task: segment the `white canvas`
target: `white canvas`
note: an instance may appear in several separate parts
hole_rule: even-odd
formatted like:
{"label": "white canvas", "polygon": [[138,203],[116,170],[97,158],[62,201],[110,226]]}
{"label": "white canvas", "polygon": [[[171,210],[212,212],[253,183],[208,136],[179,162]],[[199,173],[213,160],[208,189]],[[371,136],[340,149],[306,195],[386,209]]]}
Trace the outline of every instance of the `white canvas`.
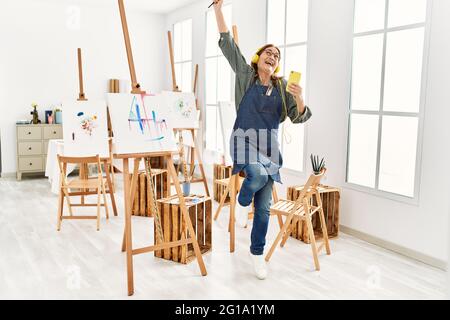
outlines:
{"label": "white canvas", "polygon": [[166,108],[164,111],[171,120],[174,128],[192,128],[199,129],[199,113],[196,107],[196,99],[194,93],[176,92],[164,91],[162,95],[163,95],[165,102]]}
{"label": "white canvas", "polygon": [[105,101],[70,101],[63,104],[63,126],[64,148],[64,156],[77,157],[85,157],[98,155],[101,157],[109,157],[108,131],[107,128],[107,109]]}
{"label": "white canvas", "polygon": [[163,99],[161,95],[153,96],[145,96],[129,94],[108,94],[108,102],[115,144],[115,153],[120,154],[146,153],[172,151],[176,151],[177,147],[174,138],[172,120],[168,117],[166,112],[163,112],[166,107]]}
{"label": "white canvas", "polygon": [[234,103],[221,101],[219,104],[219,120],[221,128],[222,136],[223,141],[222,141],[224,153],[225,163],[227,165],[232,165],[233,163],[232,159],[230,155],[230,138],[232,134],[237,115]]}

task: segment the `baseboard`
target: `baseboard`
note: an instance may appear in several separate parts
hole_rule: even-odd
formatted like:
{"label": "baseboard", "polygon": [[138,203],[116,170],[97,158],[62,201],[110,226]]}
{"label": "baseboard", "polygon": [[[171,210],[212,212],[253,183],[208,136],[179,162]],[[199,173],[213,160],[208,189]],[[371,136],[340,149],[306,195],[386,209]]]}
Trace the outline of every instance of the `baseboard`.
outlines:
{"label": "baseboard", "polygon": [[12,172],[8,173],[1,173],[0,179],[1,178],[14,178],[16,177],[16,173],[15,172]]}
{"label": "baseboard", "polygon": [[440,269],[446,271],[447,269],[447,262],[444,260],[438,259],[410,249],[404,247],[393,243],[370,235],[345,226],[340,225],[340,231],[346,234],[350,235],[367,242],[397,253],[416,260],[426,264]]}

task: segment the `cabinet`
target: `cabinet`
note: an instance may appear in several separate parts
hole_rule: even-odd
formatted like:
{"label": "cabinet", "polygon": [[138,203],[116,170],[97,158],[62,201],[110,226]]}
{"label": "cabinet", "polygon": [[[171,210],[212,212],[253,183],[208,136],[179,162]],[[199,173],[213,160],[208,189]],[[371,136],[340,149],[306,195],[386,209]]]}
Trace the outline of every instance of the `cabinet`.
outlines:
{"label": "cabinet", "polygon": [[48,145],[48,140],[53,139],[62,139],[62,125],[57,125],[41,124],[35,125],[29,124],[31,125],[16,125],[17,139],[17,180],[21,180],[23,174],[45,172],[45,168]]}

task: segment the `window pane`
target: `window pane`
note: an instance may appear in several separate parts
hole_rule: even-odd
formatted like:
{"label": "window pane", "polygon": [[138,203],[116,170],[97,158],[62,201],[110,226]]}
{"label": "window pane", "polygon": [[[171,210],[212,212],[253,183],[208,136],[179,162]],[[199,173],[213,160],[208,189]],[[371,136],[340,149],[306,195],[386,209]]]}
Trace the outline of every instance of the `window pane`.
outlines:
{"label": "window pane", "polygon": [[217,86],[218,84],[217,90],[218,94],[216,103],[218,101],[231,101],[231,69],[228,62],[223,56],[218,59],[218,63]]}
{"label": "window pane", "polygon": [[381,83],[383,48],[383,34],[375,35],[360,37],[356,37],[354,40],[352,78],[352,89],[351,106],[353,110],[368,110],[375,111],[379,110],[380,105]]}
{"label": "window pane", "polygon": [[389,27],[394,27],[418,23],[422,23],[426,21],[427,0],[389,0],[389,14],[388,21]]}
{"label": "window pane", "polygon": [[381,190],[411,197],[414,197],[416,158],[418,130],[418,117],[406,117],[384,116],[383,121],[380,167],[379,188]]}
{"label": "window pane", "polygon": [[285,50],[286,57],[284,75],[287,79],[291,71],[302,72],[301,85],[305,92],[305,86],[307,67],[307,45],[301,45],[303,46],[290,47]]}
{"label": "window pane", "polygon": [[206,148],[210,150],[216,150],[217,148],[217,128],[219,127],[217,124],[217,107],[215,106],[207,106],[206,109]]}
{"label": "window pane", "polygon": [[205,69],[206,77],[205,82],[206,80],[206,104],[216,104],[217,102],[217,58],[210,58],[206,59]]}
{"label": "window pane", "polygon": [[386,59],[385,93],[384,104],[384,110],[388,111],[411,112],[419,112],[421,91],[424,38],[424,28],[407,30],[388,33]]}
{"label": "window pane", "polygon": [[268,33],[267,31],[268,42],[276,45],[280,45],[284,44],[285,40],[285,9],[286,5],[285,4],[285,0],[268,0],[268,12],[271,14],[268,14]]}
{"label": "window pane", "polygon": [[192,60],[192,19],[187,19],[189,20],[185,20],[182,24],[182,59],[183,61],[187,61]]}
{"label": "window pane", "polygon": [[356,184],[373,188],[375,187],[378,135],[379,116],[373,115],[351,114],[351,126],[349,142],[348,167],[348,174],[347,179],[349,183]]}
{"label": "window pane", "polygon": [[375,30],[384,29],[385,15],[385,8],[386,0],[355,0],[355,11],[354,28],[354,32],[357,33],[371,31]]}
{"label": "window pane", "polygon": [[178,62],[182,60],[182,23],[176,23],[174,26],[173,44],[174,46],[174,58],[175,62]]}
{"label": "window pane", "polygon": [[207,13],[207,17],[206,44],[206,56],[214,56],[218,54],[218,49],[219,51],[218,45],[219,35],[214,11],[208,11]]}
{"label": "window pane", "polygon": [[181,88],[183,92],[191,92],[192,90],[192,64],[191,62],[187,62],[182,65],[182,86]]}
{"label": "window pane", "polygon": [[286,45],[302,42],[307,42],[308,26],[308,4],[309,0],[287,0],[287,13],[286,36]]}
{"label": "window pane", "polygon": [[283,148],[282,152],[283,156],[283,166],[286,168],[297,171],[303,171],[304,149],[303,151],[304,143],[304,125],[295,124],[294,126],[288,118],[285,125],[284,124],[285,135],[287,139],[283,143]]}

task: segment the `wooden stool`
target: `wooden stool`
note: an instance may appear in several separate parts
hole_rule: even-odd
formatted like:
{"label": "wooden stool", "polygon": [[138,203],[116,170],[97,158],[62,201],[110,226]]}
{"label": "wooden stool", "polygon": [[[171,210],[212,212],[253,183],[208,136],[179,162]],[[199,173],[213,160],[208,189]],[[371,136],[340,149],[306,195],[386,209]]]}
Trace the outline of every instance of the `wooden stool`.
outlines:
{"label": "wooden stool", "polygon": [[[292,227],[291,223],[294,218],[296,221],[301,220],[305,221],[308,234],[309,234],[314,262],[316,270],[320,271],[320,266],[318,258],[318,254],[325,246],[327,255],[331,254],[326,224],[324,216],[323,207],[318,188],[321,179],[327,169],[323,169],[319,175],[311,175],[308,180],[296,201],[285,200],[281,200],[277,202],[272,206],[271,211],[279,216],[280,220],[282,215],[288,216],[287,217],[271,248],[266,257],[266,261],[269,261],[280,240],[282,248],[284,246],[291,233]],[[311,220],[315,213],[319,213],[320,222],[323,235],[323,242],[318,249]],[[312,205],[313,195],[317,203],[317,207]]]}
{"label": "wooden stool", "polygon": [[[102,168],[99,156],[91,157],[63,157],[58,154],[58,161],[60,169],[60,189],[58,207],[57,230],[60,232],[62,220],[86,220],[88,219],[97,220],[97,231],[99,231],[100,225],[100,208],[102,205],[105,209],[107,219],[109,219],[109,213],[106,198],[105,180],[103,177]],[[95,164],[98,171],[97,177],[91,178],[76,178],[70,181],[68,181],[66,176],[68,164],[80,164],[80,167],[86,167],[90,164]],[[72,207],[94,207],[97,206],[97,216],[73,216]],[[71,196],[82,196],[93,195],[97,193],[97,204],[86,204],[83,197],[82,203],[78,204],[71,204],[70,199]],[[66,199],[68,205],[70,216],[63,216],[64,198]],[[81,190],[78,192],[70,192],[71,189]],[[101,196],[103,196],[103,203],[101,203]],[[96,192],[92,192],[91,190],[96,190]]]}

